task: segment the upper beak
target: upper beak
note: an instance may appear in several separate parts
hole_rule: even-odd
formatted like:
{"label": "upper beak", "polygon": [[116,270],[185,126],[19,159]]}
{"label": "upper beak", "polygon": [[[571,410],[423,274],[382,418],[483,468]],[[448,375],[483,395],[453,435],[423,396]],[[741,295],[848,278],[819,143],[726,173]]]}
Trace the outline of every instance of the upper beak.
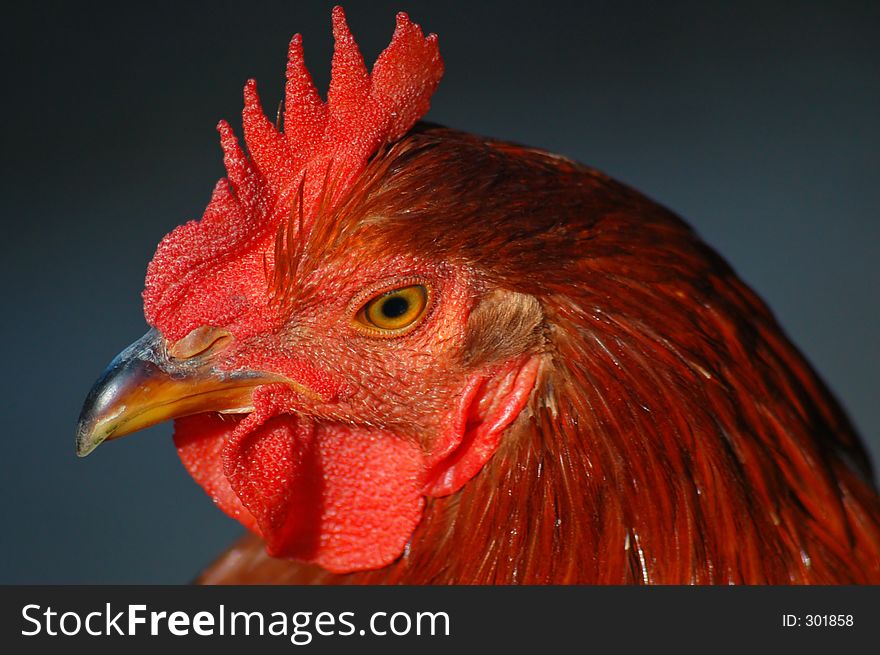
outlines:
{"label": "upper beak", "polygon": [[[192,334],[174,345],[180,351],[179,343],[186,345],[176,358],[170,355],[168,346],[158,331],[153,329],[116,356],[88,394],[79,419],[76,435],[77,456],[86,456],[105,440],[117,438],[165,421],[203,412],[241,413],[252,411],[252,393],[257,386],[285,380],[279,376],[251,371],[221,372],[211,365],[217,354],[232,337],[227,333],[213,328],[199,328],[201,332]],[[193,334],[198,338],[193,343]]]}

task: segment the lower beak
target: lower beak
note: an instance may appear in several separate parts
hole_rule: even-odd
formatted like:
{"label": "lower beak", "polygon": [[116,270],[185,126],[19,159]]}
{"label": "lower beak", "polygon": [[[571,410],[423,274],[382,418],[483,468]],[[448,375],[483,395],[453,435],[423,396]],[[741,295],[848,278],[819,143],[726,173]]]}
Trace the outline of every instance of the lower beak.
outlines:
{"label": "lower beak", "polygon": [[89,392],[80,415],[76,435],[77,456],[86,456],[104,441],[117,438],[165,421],[204,412],[241,413],[252,411],[252,393],[257,386],[282,381],[280,377],[253,371],[220,372],[211,365],[209,356],[197,356],[186,359],[173,359],[168,355],[164,341],[157,330],[152,329],[140,339],[117,355]]}

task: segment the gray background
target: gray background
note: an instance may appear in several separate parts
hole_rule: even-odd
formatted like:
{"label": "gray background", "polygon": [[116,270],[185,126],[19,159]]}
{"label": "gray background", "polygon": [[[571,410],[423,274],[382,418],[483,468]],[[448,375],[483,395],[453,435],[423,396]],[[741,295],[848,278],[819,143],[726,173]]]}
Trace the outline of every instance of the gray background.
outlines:
{"label": "gray background", "polygon": [[[140,296],[145,268],[159,239],[176,224],[201,215],[215,180],[224,174],[214,124],[225,116],[237,126],[244,80],[256,76],[267,108],[280,100],[287,42],[294,31],[304,32],[307,60],[321,89],[326,88],[331,44],[328,2],[297,2],[65,6],[44,3],[3,16],[2,255],[5,307],[1,324],[3,449],[0,465],[0,583],[186,582],[239,531],[190,479],[176,457],[167,425],[104,447],[84,461],[73,456],[73,430],[83,397],[111,356],[145,331]],[[447,70],[428,117],[437,123],[559,151],[604,170],[679,212],[768,300],[783,324],[843,401],[878,461],[880,457],[878,269],[877,265],[880,153],[880,6],[876,3],[580,3],[576,6],[503,2],[433,3],[346,2],[348,18],[369,62],[388,43],[397,9],[406,9],[426,30],[438,32]]]}

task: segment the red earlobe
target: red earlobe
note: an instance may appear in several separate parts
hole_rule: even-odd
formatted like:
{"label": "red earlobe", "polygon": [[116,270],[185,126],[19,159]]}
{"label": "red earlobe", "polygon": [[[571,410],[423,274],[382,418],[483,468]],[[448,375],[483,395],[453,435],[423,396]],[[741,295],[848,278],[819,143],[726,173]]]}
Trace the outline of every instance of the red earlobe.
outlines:
{"label": "red earlobe", "polygon": [[438,444],[439,450],[435,451],[434,464],[430,467],[424,494],[431,496],[443,496],[456,492],[473,477],[494,454],[499,445],[504,431],[516,418],[525,407],[537,380],[540,360],[537,356],[523,363],[519,362],[489,378],[475,377],[468,382],[450,427],[443,436],[443,443]]}

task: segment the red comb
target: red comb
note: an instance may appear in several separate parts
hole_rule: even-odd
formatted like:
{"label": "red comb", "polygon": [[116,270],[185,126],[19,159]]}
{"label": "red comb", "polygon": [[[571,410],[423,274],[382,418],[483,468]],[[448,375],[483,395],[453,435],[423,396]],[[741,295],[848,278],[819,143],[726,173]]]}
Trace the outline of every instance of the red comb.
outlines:
{"label": "red comb", "polygon": [[[314,221],[319,199],[329,208],[347,192],[365,167],[370,157],[383,145],[399,139],[428,110],[430,99],[444,71],[435,34],[425,37],[405,13],[398,13],[395,31],[388,47],[380,54],[369,74],[346,22],[341,6],[331,12],[335,47],[332,63],[332,77],[326,102],[321,99],[304,64],[301,35],[294,35],[289,47],[282,132],[265,117],[253,79],[244,88],[243,128],[248,157],[225,120],[218,124],[228,178],[219,182],[201,221],[180,226],[163,240],[149,266],[144,294],[146,319],[152,324],[179,304],[194,280],[265,244],[289,214],[302,184],[303,227],[307,232]],[[320,198],[330,180],[333,197]]]}

